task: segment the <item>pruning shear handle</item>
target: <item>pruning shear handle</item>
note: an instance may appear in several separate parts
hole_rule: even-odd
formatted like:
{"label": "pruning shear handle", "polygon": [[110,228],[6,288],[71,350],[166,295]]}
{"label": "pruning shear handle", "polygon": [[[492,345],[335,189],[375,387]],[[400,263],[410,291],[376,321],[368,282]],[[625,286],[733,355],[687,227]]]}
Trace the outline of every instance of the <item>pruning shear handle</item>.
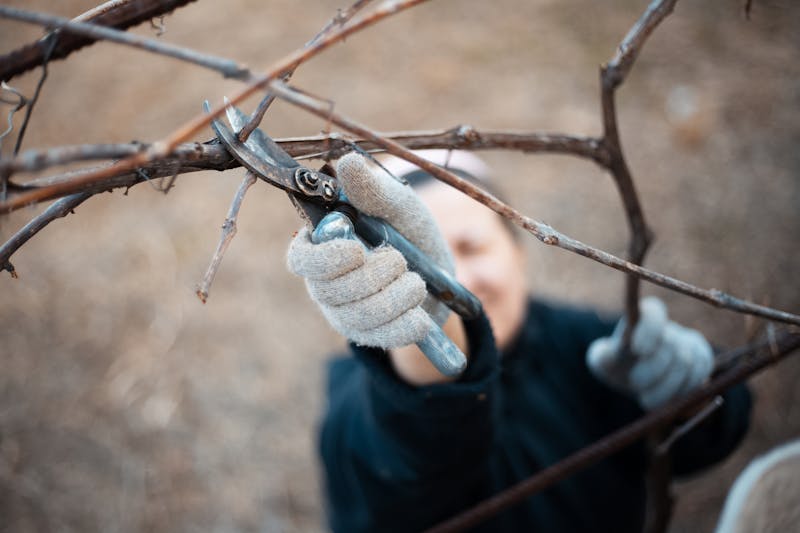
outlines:
{"label": "pruning shear handle", "polygon": [[[336,177],[302,166],[260,129],[255,129],[244,143],[236,135],[249,117],[235,106],[228,105],[226,113],[232,129],[216,118],[212,123],[212,127],[221,141],[235,158],[248,170],[271,185],[286,190],[301,217],[313,228],[312,241],[322,242],[336,238],[359,239],[371,247],[389,244],[401,252],[410,268],[423,278],[430,293],[464,318],[476,318],[482,309],[478,299],[387,222],[361,213],[349,203]],[[466,357],[435,323],[427,336],[416,344],[442,374],[455,377],[466,368]],[[208,113],[211,107],[205,101],[204,108]]]}

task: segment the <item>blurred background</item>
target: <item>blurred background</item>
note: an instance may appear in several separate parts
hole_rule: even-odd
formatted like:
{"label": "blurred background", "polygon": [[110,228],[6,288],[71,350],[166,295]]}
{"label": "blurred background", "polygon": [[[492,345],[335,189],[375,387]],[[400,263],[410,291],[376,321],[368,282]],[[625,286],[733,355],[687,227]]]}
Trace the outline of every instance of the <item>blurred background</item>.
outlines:
{"label": "blurred background", "polygon": [[[236,235],[204,306],[194,294],[219,238],[219,229],[243,173],[239,170],[182,175],[167,196],[147,184],[93,198],[37,235],[12,258],[21,279],[0,278],[0,531],[324,531],[315,440],[327,357],[345,345],[322,321],[298,280],[284,269],[285,247],[300,222],[282,193],[259,182],[244,199]],[[800,312],[800,33],[800,5],[790,0],[755,0],[750,21],[742,15],[743,0],[684,1],[651,38],[618,98],[622,139],[649,221],[658,236],[646,266],[704,287],[715,287],[786,311]],[[334,101],[337,110],[382,131],[437,129],[467,123],[482,129],[538,130],[593,135],[600,133],[598,70],[645,7],[646,1],[525,0],[441,0],[421,5],[348,39],[297,70],[295,84]],[[205,97],[217,102],[240,86],[206,70],[109,43],[98,43],[52,65],[22,148],[45,148],[68,144],[157,140],[197,114]],[[573,158],[486,151],[497,182],[520,210],[574,237],[616,254],[625,254],[628,229],[612,181],[590,163]],[[262,71],[317,33],[346,0],[204,1],[193,3],[165,17],[162,40],[229,57]],[[731,481],[751,457],[800,434],[800,360],[789,360],[751,380],[757,399],[752,426],[744,444],[723,465],[677,485],[678,502],[671,532],[711,530]],[[541,243],[528,240],[533,291],[542,296],[616,311],[622,306],[622,274]],[[664,297],[675,320],[696,326],[721,347],[743,344],[765,324],[646,284],[643,292]],[[317,134],[326,124],[278,101],[261,124],[273,137]],[[6,4],[73,17],[94,6],[96,0],[2,0]],[[38,28],[4,20],[0,22],[0,52],[5,53],[42,35]],[[0,237],[4,240],[44,208],[40,205],[0,218]],[[39,71],[12,80],[12,85],[31,96]],[[154,38],[156,30],[144,23],[134,32]],[[212,138],[210,128],[196,140]]]}

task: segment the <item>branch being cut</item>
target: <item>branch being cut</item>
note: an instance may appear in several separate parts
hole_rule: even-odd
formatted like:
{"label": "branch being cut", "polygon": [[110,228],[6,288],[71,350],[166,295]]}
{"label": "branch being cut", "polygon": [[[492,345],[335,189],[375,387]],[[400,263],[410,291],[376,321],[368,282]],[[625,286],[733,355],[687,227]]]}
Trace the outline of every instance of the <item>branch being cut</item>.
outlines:
{"label": "branch being cut", "polygon": [[241,204],[247,191],[256,181],[256,176],[248,171],[244,179],[240,185],[235,195],[225,220],[222,226],[222,234],[218,245],[202,281],[196,289],[196,293],[202,303],[206,303],[208,297],[211,284],[212,284],[225,252],[236,233],[237,227],[236,223]]}
{"label": "branch being cut", "polygon": [[777,321],[800,325],[800,316],[739,299],[716,289],[707,290],[645,268],[583,243],[557,231],[550,226],[527,216],[483,190],[443,168],[436,165],[412,152],[398,143],[384,137],[361,124],[332,111],[327,103],[315,99],[307,94],[296,90],[277,80],[270,83],[270,88],[280,97],[296,106],[301,108],[354,134],[371,140],[391,154],[411,162],[440,180],[473,198],[532,234],[543,243],[567,250],[623,272],[633,274],[647,281],[720,307]]}
{"label": "branch being cut", "polygon": [[[599,140],[589,137],[533,132],[498,131],[478,130],[468,125],[459,125],[448,129],[424,131],[392,132],[382,133],[384,137],[392,139],[412,150],[435,148],[475,150],[504,149],[529,153],[540,152],[568,154],[593,160],[604,166],[606,155]],[[153,145],[133,142],[127,143],[65,146],[43,150],[28,150],[14,158],[0,158],[0,173],[34,172],[55,166],[78,161],[119,159],[150,150]],[[296,158],[336,159],[351,150],[354,143],[365,152],[383,152],[382,148],[370,140],[346,140],[339,134],[332,134],[293,138],[275,139],[281,148]],[[213,139],[204,143],[187,143],[178,145],[171,156],[163,159],[158,164],[166,166],[179,162],[184,165],[188,160],[192,163],[190,171],[199,170],[220,170],[239,166],[223,146]],[[53,176],[46,178],[37,178],[26,183],[25,187],[39,187],[68,181],[67,176]],[[117,186],[112,183],[96,182],[94,186],[101,189]],[[224,160],[229,161],[230,165],[219,165]],[[111,176],[113,180],[121,176]]]}
{"label": "branch being cut", "polygon": [[[466,149],[474,150],[491,149],[517,150],[529,153],[540,152],[571,154],[601,162],[605,158],[598,139],[541,133],[477,131],[470,126],[462,125],[447,130],[433,131],[388,133],[384,135],[413,150],[435,148]],[[205,170],[222,171],[241,166],[220,143],[211,141],[204,143],[188,143],[180,145],[174,150],[173,156],[133,171],[123,171],[76,193],[72,196],[95,194],[118,187],[130,187],[145,181],[144,176],[151,180],[171,176],[179,165],[181,174]],[[30,150],[13,159],[0,160],[0,176],[4,171],[13,172],[38,170],[54,165],[83,160],[119,158],[149,150],[151,146],[138,143],[125,144],[85,145],[62,147],[46,150]],[[348,141],[339,135],[320,135],[309,137],[281,139],[275,141],[294,158],[335,159],[352,149],[353,143],[366,152],[384,151],[380,146],[369,140]],[[7,263],[12,254],[36,233],[57,217],[47,217],[43,214],[39,216],[33,230],[27,226],[14,235],[1,249],[0,264]],[[75,171],[65,174],[35,179],[26,183],[25,188],[47,187],[70,181],[83,175],[87,171]]]}
{"label": "branch being cut", "polygon": [[189,48],[177,46],[92,23],[78,22],[65,18],[52,15],[32,12],[0,5],[0,18],[7,18],[51,28],[64,33],[72,33],[90,37],[94,40],[105,40],[141,49],[153,53],[170,57],[191,63],[220,72],[226,77],[244,80],[252,77],[249,70],[228,59],[201,53]]}
{"label": "branch being cut", "polygon": [[[159,16],[166,14],[195,0],[111,0],[73,19],[80,22],[90,22],[94,24],[122,30]],[[46,37],[0,57],[0,80],[8,80],[40,65],[45,61]],[[65,58],[74,51],[93,43],[96,39],[75,34],[60,34],[49,60]]]}

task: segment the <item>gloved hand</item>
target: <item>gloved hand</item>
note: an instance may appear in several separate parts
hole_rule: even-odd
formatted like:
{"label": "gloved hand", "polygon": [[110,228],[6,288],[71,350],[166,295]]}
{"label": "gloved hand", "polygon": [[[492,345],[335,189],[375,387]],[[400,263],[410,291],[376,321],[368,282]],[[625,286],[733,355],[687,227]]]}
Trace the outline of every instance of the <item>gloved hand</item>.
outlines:
{"label": "gloved hand", "polygon": [[597,339],[589,347],[586,358],[588,367],[596,377],[607,384],[636,396],[641,406],[648,410],[655,408],[694,389],[705,381],[713,371],[713,351],[701,333],[668,320],[666,307],[658,298],[644,298],[640,303],[640,319],[633,332],[631,340],[631,356],[623,357],[620,348],[626,319],[621,319],[611,337]]}
{"label": "gloved hand", "polygon": [[[415,343],[425,336],[435,322],[442,326],[449,314],[449,309],[427,293],[424,282],[418,274],[408,271],[406,261],[400,252],[389,246],[368,250],[357,240],[339,239],[313,245],[308,229],[304,228],[293,238],[288,251],[287,264],[290,271],[305,278],[310,297],[318,304],[328,321],[340,334],[361,345],[390,349]],[[445,241],[426,207],[419,201],[411,188],[400,183],[381,169],[371,170],[363,156],[351,152],[337,162],[337,175],[349,200],[359,211],[385,220],[448,272],[454,273],[453,260]]]}

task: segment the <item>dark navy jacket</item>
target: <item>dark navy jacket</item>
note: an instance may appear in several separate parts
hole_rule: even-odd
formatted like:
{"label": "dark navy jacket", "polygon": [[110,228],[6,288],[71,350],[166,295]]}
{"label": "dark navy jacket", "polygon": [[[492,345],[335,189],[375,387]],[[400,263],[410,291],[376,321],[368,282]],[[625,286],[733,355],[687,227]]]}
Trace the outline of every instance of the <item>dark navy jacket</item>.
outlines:
{"label": "dark navy jacket", "polygon": [[[324,467],[329,525],[335,532],[411,532],[428,528],[575,452],[644,414],[635,401],[601,384],[590,373],[583,360],[590,341],[610,334],[614,324],[592,312],[532,301],[525,325],[512,347],[500,359],[485,316],[466,323],[470,352],[469,367],[457,382],[414,388],[397,379],[385,353],[379,350],[353,347],[354,356],[333,361],[330,366],[327,410],[321,428],[320,449]],[[479,531],[596,532],[639,532],[643,525],[645,454],[640,442],[530,498],[480,527]],[[733,450],[747,430],[751,397],[743,386],[726,392],[723,408],[673,445],[672,462],[677,475],[695,472],[722,459]]]}

